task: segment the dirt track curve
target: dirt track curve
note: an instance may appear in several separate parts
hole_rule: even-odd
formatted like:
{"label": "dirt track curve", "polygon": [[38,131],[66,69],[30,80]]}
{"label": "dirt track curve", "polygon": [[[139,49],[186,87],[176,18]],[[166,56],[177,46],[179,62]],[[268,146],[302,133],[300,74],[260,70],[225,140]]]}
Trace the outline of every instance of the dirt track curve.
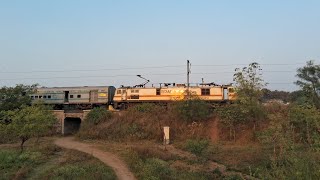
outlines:
{"label": "dirt track curve", "polygon": [[59,146],[68,149],[72,149],[87,153],[95,157],[100,160],[104,163],[112,168],[115,172],[119,180],[133,180],[137,179],[134,176],[127,167],[126,164],[115,155],[111,153],[103,151],[93,147],[92,146],[88,144],[75,141],[74,138],[70,137],[66,137],[62,138],[56,139],[54,143]]}

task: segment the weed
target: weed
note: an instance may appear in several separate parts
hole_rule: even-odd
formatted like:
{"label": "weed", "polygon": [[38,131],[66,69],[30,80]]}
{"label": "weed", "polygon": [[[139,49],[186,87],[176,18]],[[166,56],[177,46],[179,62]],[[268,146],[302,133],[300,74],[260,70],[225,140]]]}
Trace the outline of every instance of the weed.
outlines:
{"label": "weed", "polygon": [[205,151],[206,151],[209,146],[209,141],[205,139],[189,139],[186,141],[185,148],[186,150],[198,156],[204,156]]}

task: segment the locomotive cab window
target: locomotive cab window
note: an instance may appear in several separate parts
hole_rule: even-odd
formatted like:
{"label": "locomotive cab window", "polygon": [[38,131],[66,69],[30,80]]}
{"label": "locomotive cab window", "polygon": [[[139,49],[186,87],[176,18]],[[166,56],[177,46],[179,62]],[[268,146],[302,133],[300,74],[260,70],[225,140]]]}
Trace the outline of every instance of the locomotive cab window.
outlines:
{"label": "locomotive cab window", "polygon": [[121,94],[121,90],[117,90],[117,94]]}
{"label": "locomotive cab window", "polygon": [[210,89],[201,89],[201,95],[210,95]]}
{"label": "locomotive cab window", "polygon": [[77,98],[81,98],[81,95],[77,95]]}
{"label": "locomotive cab window", "polygon": [[234,93],[234,88],[229,88],[229,92],[232,93]]}

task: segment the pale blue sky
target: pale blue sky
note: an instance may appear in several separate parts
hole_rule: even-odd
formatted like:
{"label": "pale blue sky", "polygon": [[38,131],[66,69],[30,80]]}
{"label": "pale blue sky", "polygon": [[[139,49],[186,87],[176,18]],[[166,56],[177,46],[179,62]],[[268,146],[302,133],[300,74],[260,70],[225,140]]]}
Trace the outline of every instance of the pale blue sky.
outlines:
{"label": "pale blue sky", "polygon": [[[137,78],[135,74],[141,74],[155,83],[160,82],[186,82],[186,60],[190,59],[192,65],[191,82],[200,82],[202,77],[206,82],[227,83],[232,82],[232,73],[235,67],[243,67],[235,64],[246,64],[256,61],[262,64],[263,74],[265,81],[270,83],[269,88],[283,90],[293,90],[298,88],[291,83],[295,80],[295,70],[308,60],[313,59],[318,63],[320,59],[320,1],[269,0],[261,1],[254,0],[248,1],[180,0],[142,1],[100,0],[57,0],[51,1],[47,0],[0,0],[0,86],[10,86],[20,83],[28,84],[39,83],[44,86],[109,85],[133,85],[144,81]],[[196,66],[198,65],[230,65],[228,66]],[[177,67],[145,68],[151,67],[173,66]],[[61,72],[36,72],[38,71],[63,71]],[[291,64],[283,66],[269,64]],[[93,70],[91,71],[73,71],[75,70]],[[144,69],[129,69],[127,68],[140,68]]]}

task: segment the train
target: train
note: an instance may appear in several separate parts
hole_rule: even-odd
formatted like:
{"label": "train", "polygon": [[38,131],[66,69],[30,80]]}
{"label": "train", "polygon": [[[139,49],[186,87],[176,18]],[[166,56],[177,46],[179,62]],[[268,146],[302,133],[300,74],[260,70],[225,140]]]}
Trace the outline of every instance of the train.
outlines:
{"label": "train", "polygon": [[217,85],[213,83],[204,83],[194,86],[187,86],[186,84],[164,83],[157,86],[146,87],[145,85],[133,86],[120,86],[118,89],[113,86],[92,86],[70,87],[49,87],[51,88],[44,87],[35,89],[34,93],[30,95],[32,102],[35,102],[41,100],[44,104],[53,105],[55,109],[64,109],[68,108],[72,109],[90,109],[97,106],[106,106],[107,108],[118,109],[125,109],[132,105],[143,103],[157,103],[166,104],[172,102],[186,99],[191,97],[195,97],[211,103],[218,103],[231,102],[235,100],[236,96],[234,88],[232,85]]}

